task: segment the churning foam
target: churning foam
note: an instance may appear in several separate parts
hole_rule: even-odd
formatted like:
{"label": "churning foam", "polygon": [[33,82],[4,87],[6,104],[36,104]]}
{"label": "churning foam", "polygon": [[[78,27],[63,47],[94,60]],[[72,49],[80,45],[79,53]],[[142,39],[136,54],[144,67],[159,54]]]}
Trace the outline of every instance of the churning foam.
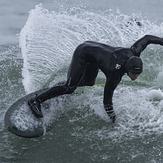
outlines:
{"label": "churning foam", "polygon": [[86,130],[79,133],[79,128],[83,126],[76,126],[76,130],[72,134],[79,136],[82,136],[84,131],[84,136],[99,137],[99,139],[106,139],[110,138],[115,141],[127,139],[131,139],[137,137],[142,137],[147,135],[149,136],[155,134],[163,134],[162,126],[163,128],[163,93],[160,89],[156,89],[148,88],[142,89],[141,87],[129,86],[124,86],[120,85],[116,90],[113,99],[114,108],[117,118],[117,122],[118,126],[112,128],[112,125],[109,118],[104,110],[102,101],[103,101],[102,94],[103,96],[103,87],[99,86],[90,88],[88,89],[86,94],[80,96],[73,99],[76,103],[78,112],[82,112],[82,117],[75,115],[73,117],[69,122],[78,123],[78,121],[85,121],[85,125],[88,123],[93,122],[91,132]]}

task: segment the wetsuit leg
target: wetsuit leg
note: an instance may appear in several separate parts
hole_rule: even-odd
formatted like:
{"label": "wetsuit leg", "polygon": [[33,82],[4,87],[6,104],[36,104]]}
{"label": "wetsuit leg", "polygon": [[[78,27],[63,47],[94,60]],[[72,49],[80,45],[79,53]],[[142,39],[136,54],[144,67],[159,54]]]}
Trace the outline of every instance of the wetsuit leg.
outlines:
{"label": "wetsuit leg", "polygon": [[92,64],[88,63],[86,66],[86,69],[81,81],[79,85],[80,86],[93,86],[95,84],[95,80],[97,76],[99,69],[97,64]]}
{"label": "wetsuit leg", "polygon": [[82,53],[82,50],[80,46],[75,50],[75,51],[70,65],[67,76],[67,83],[66,83],[70,88],[74,87],[78,87],[85,73],[86,68],[87,64],[82,58],[80,54]]}
{"label": "wetsuit leg", "polygon": [[80,83],[85,72],[86,66],[87,65],[85,61],[80,57],[80,54],[82,51],[81,47],[79,46],[75,51],[73,56],[72,61],[70,65],[67,77],[67,82],[64,84],[59,86],[55,86],[51,88],[45,92],[37,96],[37,98],[40,102],[41,103],[51,98],[53,98],[60,95],[73,93],[74,91]]}

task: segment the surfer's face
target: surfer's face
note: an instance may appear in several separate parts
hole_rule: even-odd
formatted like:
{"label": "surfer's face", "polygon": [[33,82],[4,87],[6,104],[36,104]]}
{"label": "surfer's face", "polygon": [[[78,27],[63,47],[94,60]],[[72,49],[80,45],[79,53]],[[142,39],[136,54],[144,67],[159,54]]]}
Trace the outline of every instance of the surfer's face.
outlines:
{"label": "surfer's face", "polygon": [[133,74],[130,72],[128,72],[128,76],[129,76],[131,80],[136,80],[140,74]]}

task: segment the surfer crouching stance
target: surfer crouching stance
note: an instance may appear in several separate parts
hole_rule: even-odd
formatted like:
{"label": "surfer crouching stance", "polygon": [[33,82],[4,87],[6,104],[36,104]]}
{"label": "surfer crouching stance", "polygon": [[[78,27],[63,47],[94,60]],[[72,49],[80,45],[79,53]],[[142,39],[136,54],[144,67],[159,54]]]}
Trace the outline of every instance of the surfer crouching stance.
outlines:
{"label": "surfer crouching stance", "polygon": [[112,101],[113,93],[117,86],[120,82],[124,74],[127,73],[131,80],[136,80],[138,76],[142,73],[143,69],[143,64],[141,58],[139,58],[142,51],[150,44],[156,44],[163,45],[163,38],[158,37],[150,35],[146,35],[140,39],[133,44],[130,48],[114,47],[104,44],[96,42],[87,41],[79,45],[74,52],[67,76],[67,81],[61,85],[52,87],[43,93],[31,98],[28,102],[28,104],[34,113],[39,117],[43,117],[41,110],[41,103],[49,99],[60,95],[73,93],[77,87],[84,86],[94,86],[95,82],[99,69],[104,73],[106,77],[106,81],[104,89],[104,95],[103,99],[104,107],[108,115],[113,123],[117,122],[116,121],[116,116],[113,109],[113,105]]}

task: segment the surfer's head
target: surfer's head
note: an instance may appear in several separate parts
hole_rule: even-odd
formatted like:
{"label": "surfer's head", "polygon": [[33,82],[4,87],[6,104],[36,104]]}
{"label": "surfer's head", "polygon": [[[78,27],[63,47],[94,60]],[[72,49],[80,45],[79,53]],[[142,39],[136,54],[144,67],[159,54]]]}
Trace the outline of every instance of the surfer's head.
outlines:
{"label": "surfer's head", "polygon": [[132,80],[138,79],[136,78],[142,73],[143,69],[143,63],[141,59],[142,58],[140,58],[136,56],[133,56],[131,57],[127,60],[126,65],[125,67],[128,75],[131,79]]}

